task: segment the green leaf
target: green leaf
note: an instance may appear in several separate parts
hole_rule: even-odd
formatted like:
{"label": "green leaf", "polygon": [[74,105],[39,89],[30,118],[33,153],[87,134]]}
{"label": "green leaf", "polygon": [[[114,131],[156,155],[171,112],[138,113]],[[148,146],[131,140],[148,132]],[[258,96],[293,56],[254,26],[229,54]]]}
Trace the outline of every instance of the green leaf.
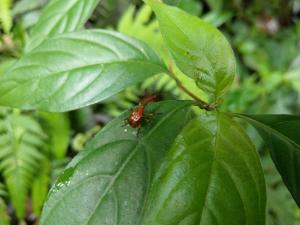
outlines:
{"label": "green leaf", "polygon": [[14,113],[15,114],[10,114],[3,118],[0,118],[0,171],[5,181],[11,201],[16,211],[16,213],[19,219],[24,218],[25,212],[25,204],[30,186],[34,176],[39,169],[41,160],[44,159],[43,149],[45,144],[45,136],[42,129],[36,121],[29,116],[21,115]]}
{"label": "green leaf", "polygon": [[0,64],[0,76],[2,76],[16,61],[15,59],[5,59],[7,60],[3,60]]}
{"label": "green leaf", "polygon": [[113,95],[127,87],[142,81],[149,77],[166,70],[163,64],[153,51],[143,43],[137,40],[116,32],[101,30],[86,30],[57,36],[47,40],[41,45],[28,54],[21,58],[5,75],[0,77],[0,105],[26,109],[39,109],[45,111],[66,111],[75,109],[96,103]]}
{"label": "green leaf", "polygon": [[163,2],[167,4],[176,6],[182,1],[180,0],[164,0]]}
{"label": "green leaf", "polygon": [[145,214],[146,216],[143,225],[213,225],[217,224],[228,225],[264,225],[265,217],[266,194],[264,178],[258,155],[253,145],[245,133],[243,129],[230,118],[220,113],[210,113],[201,116],[191,121],[178,136],[156,175],[150,191],[147,208]]}
{"label": "green leaf", "polygon": [[300,173],[299,175],[300,167],[300,116],[294,115],[254,115],[236,114],[236,116],[245,120],[254,126],[258,131],[268,146],[271,153],[271,156],[284,182],[291,193],[298,206],[300,206]]}
{"label": "green leaf", "polygon": [[29,13],[33,11],[37,11],[41,8],[45,6],[45,4],[50,0],[33,0],[35,1],[29,0],[20,0],[16,2],[15,3],[12,12],[14,17],[16,17],[20,15],[25,15],[23,14]]}
{"label": "green leaf", "polygon": [[222,0],[206,0],[207,3],[211,10],[217,12],[221,12],[223,8],[224,4],[224,1]]}
{"label": "green leaf", "polygon": [[41,162],[39,171],[37,175],[34,179],[32,183],[32,189],[31,187],[32,195],[31,193],[32,204],[32,208],[35,215],[39,217],[45,200],[47,196],[49,188],[50,174],[50,164],[48,160],[46,159]]}
{"label": "green leaf", "polygon": [[202,6],[201,2],[200,2],[196,0],[180,0],[179,5],[178,3],[177,7],[182,9],[190,14],[197,16],[201,13],[202,9],[203,6]]}
{"label": "green leaf", "polygon": [[6,190],[5,185],[0,182],[0,198],[6,197],[7,195],[7,194]]}
{"label": "green leaf", "polygon": [[7,225],[11,224],[9,222],[9,218],[6,205],[4,201],[0,198],[0,225]]}
{"label": "green leaf", "polygon": [[46,39],[55,35],[68,32],[72,32],[82,28],[85,23],[97,5],[100,0],[70,0],[66,1],[56,0],[52,0],[47,6],[42,13],[38,22],[34,27],[31,34],[31,37],[25,49],[26,52],[29,52],[40,44]]}
{"label": "green leaf", "polygon": [[136,130],[128,126],[124,126],[124,119],[129,115],[127,113],[107,124],[93,140],[88,144],[87,148],[72,161],[51,190],[48,201],[47,201],[42,214],[41,225],[55,225],[59,224],[78,225],[96,225],[100,224],[111,225],[139,224],[143,212],[145,201],[152,178],[161,160],[177,135],[180,131],[186,122],[191,102],[168,101],[164,102],[151,104],[146,106],[146,113],[153,112],[157,113],[150,122],[144,125],[137,137]]}
{"label": "green leaf", "polygon": [[193,15],[199,15],[202,10],[202,6],[200,2],[196,0],[164,0],[163,2],[170,5],[176,6]]}
{"label": "green leaf", "polygon": [[172,56],[180,70],[195,80],[199,88],[207,92],[215,98],[220,97],[225,94],[233,81],[236,71],[236,64],[234,55],[230,45],[224,36],[214,27],[208,23],[175,7],[165,5],[158,0],[145,0],[152,8],[156,15],[160,25],[160,29],[166,44]]}
{"label": "green leaf", "polygon": [[0,28],[2,27],[5,33],[8,34],[10,31],[12,26],[13,20],[11,13],[11,10],[12,0],[0,0]]}
{"label": "green leaf", "polygon": [[60,159],[64,158],[68,149],[71,134],[70,125],[70,121],[68,115],[69,114],[60,113],[56,113],[40,112],[39,111],[38,116],[43,120],[45,129],[46,130],[50,138],[49,142],[50,150],[55,159]]}

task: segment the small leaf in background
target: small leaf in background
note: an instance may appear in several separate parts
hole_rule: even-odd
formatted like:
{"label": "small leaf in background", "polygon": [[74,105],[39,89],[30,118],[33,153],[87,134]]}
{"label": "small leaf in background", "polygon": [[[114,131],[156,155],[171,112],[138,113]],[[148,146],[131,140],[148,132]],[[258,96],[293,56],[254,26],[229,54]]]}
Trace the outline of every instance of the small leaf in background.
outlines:
{"label": "small leaf in background", "polygon": [[288,83],[293,86],[295,90],[297,90],[300,94],[300,75],[299,77],[300,72],[300,68],[296,68],[298,69],[293,69],[289,71],[285,74],[284,73],[284,78],[283,76],[284,81]]}
{"label": "small leaf in background", "polygon": [[19,16],[17,15],[25,14],[29,12],[35,11],[38,9],[39,9],[45,5],[49,0],[33,0],[35,1],[29,0],[20,0],[16,2],[15,2],[12,13],[13,13],[14,16]]}
{"label": "small leaf in background", "polygon": [[268,146],[273,160],[275,165],[282,177],[283,181],[291,193],[298,206],[300,206],[300,136],[300,116],[294,115],[256,115],[236,114],[235,116],[245,120],[255,127],[262,137]]}
{"label": "small leaf in background", "polygon": [[0,0],[0,26],[6,34],[10,33],[10,32],[12,25],[13,19],[11,13],[12,0]]}
{"label": "small leaf in background", "polygon": [[47,6],[42,13],[38,22],[34,27],[32,31],[30,39],[25,49],[26,53],[32,50],[40,44],[46,39],[55,35],[58,34],[75,31],[82,28],[90,16],[100,0],[70,0],[66,1],[56,0],[52,0]]}
{"label": "small leaf in background", "polygon": [[51,153],[54,157],[56,159],[60,159],[64,158],[68,149],[71,134],[70,121],[68,115],[69,114],[59,113],[55,113],[39,112],[38,115],[42,120],[42,122],[44,122],[45,129],[49,135],[50,136],[49,145]]}
{"label": "small leaf in background", "polygon": [[258,156],[254,147],[242,128],[228,117],[220,113],[212,113],[203,115],[191,121],[178,136],[169,152],[163,162],[155,177],[151,187],[143,225],[197,224],[202,225],[213,225],[217,224],[228,225],[264,225],[265,219],[266,193],[263,173]]}
{"label": "small leaf in background", "polygon": [[177,6],[179,8],[180,8],[193,15],[199,15],[202,10],[202,6],[201,2],[200,2],[196,0],[164,0],[163,2],[170,5]]}
{"label": "small leaf in background", "polygon": [[35,216],[39,217],[45,200],[46,199],[49,188],[49,184],[50,178],[49,173],[50,175],[50,162],[46,159],[41,162],[39,170],[32,183],[31,191],[32,205],[32,209],[35,215]]}
{"label": "small leaf in background", "polygon": [[160,25],[160,29],[166,44],[177,66],[187,75],[193,78],[196,82],[199,88],[209,93],[214,99],[214,100],[224,95],[232,83],[236,73],[236,64],[233,50],[223,34],[210,24],[175,7],[165,5],[157,0],[145,0],[152,8],[156,15]]}
{"label": "small leaf in background", "polygon": [[221,12],[223,7],[224,7],[224,0],[206,0],[206,2],[208,5],[212,10],[213,11],[217,12]]}
{"label": "small leaf in background", "polygon": [[203,7],[201,3],[202,2],[200,2],[196,0],[180,0],[179,4],[176,6],[182,9],[190,14],[197,16],[202,12],[202,7]]}
{"label": "small leaf in background", "polygon": [[0,105],[20,108],[25,109],[38,109],[44,111],[59,112],[71,110],[83,107],[103,100],[134,84],[136,84],[152,76],[165,71],[165,67],[156,54],[145,44],[137,40],[117,32],[102,30],[87,30],[56,36],[47,40],[41,45],[28,54],[24,56],[4,75],[0,77]]}
{"label": "small leaf in background", "polygon": [[85,146],[93,137],[96,134],[100,131],[101,127],[97,125],[96,126],[84,133],[77,133],[72,142],[72,146],[74,150],[74,151],[78,152],[84,150]]}
{"label": "small leaf in background", "polygon": [[175,6],[179,6],[177,5],[182,1],[180,0],[163,0],[164,3]]}
{"label": "small leaf in background", "polygon": [[9,225],[10,223],[9,224],[9,219],[8,212],[6,204],[4,200],[4,197],[7,197],[7,194],[4,184],[3,185],[0,181],[0,225]]}
{"label": "small leaf in background", "polygon": [[265,154],[267,155],[263,155],[261,159],[267,186],[267,208],[266,225],[276,225],[274,224],[282,225],[286,224],[287,225],[300,225],[300,208],[297,206],[290,193],[284,184],[281,177],[276,168],[269,154]]}
{"label": "small leaf in background", "polygon": [[0,198],[0,225],[10,225],[9,220],[9,218],[7,208],[5,203],[1,197]]}
{"label": "small leaf in background", "polygon": [[14,18],[17,22],[17,24],[21,24],[23,28],[27,30],[33,27],[38,21],[40,17],[42,9],[46,7],[45,6],[50,0],[19,0],[14,3],[13,7],[12,12]]}
{"label": "small leaf in background", "polygon": [[5,185],[4,184],[0,182],[0,198],[6,197],[7,195],[6,188],[5,190]]}
{"label": "small leaf in background", "polygon": [[[41,221],[41,225],[55,225],[59,224],[78,225],[86,225],[84,224],[96,225],[100,224],[113,225],[138,224],[141,218],[143,212],[145,201],[152,177],[165,153],[188,119],[191,103],[186,101],[182,102],[174,101],[165,101],[167,102],[155,103],[146,106],[146,113],[153,112],[160,112],[149,123],[144,126],[137,137],[136,130],[128,126],[124,126],[124,119],[129,115],[127,113],[107,124],[94,139],[90,142],[85,150],[75,157],[68,167],[60,177],[50,192],[49,198],[43,210]],[[69,205],[73,207],[65,207]]]}

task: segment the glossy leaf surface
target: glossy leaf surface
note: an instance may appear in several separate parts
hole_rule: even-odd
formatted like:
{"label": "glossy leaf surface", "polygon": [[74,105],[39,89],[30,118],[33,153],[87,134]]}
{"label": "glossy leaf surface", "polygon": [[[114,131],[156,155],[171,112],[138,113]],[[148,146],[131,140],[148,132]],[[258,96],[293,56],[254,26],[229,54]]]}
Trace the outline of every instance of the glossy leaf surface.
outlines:
{"label": "glossy leaf surface", "polygon": [[85,23],[88,19],[100,0],[70,0],[66,1],[58,0],[52,0],[43,11],[38,22],[34,27],[32,31],[30,40],[26,47],[26,52],[30,51],[36,47],[46,39],[55,35],[68,32],[72,32],[82,28]]}
{"label": "glossy leaf surface", "polygon": [[228,117],[220,113],[214,114],[203,115],[191,121],[179,135],[155,177],[151,188],[143,225],[246,225],[264,225],[265,217],[265,207],[266,201],[264,177],[258,156],[254,147],[242,128]]}
{"label": "glossy leaf surface", "polygon": [[160,29],[166,44],[177,66],[187,75],[193,78],[196,82],[199,88],[209,93],[215,98],[222,96],[230,86],[234,78],[236,71],[236,64],[234,55],[230,45],[224,36],[214,27],[208,23],[179,9],[178,8],[166,5],[157,0],[145,0],[152,8],[156,15],[160,25]]}
{"label": "glossy leaf surface", "polygon": [[151,121],[143,126],[138,137],[135,130],[128,126],[124,126],[124,120],[128,113],[112,121],[88,144],[87,149],[73,159],[69,166],[60,177],[51,191],[42,215],[41,225],[55,225],[59,224],[78,225],[97,225],[101,224],[110,225],[119,225],[138,224],[143,214],[144,206],[148,191],[153,175],[169,147],[186,122],[187,117],[190,106],[189,102],[166,101],[166,102],[151,104],[146,107],[146,112],[160,112],[151,119]]}
{"label": "glossy leaf surface", "polygon": [[57,36],[47,40],[41,45],[28,54],[23,57],[4,75],[0,77],[0,105],[26,109],[38,109],[46,111],[66,111],[86,106],[100,101],[113,95],[127,87],[142,81],[151,76],[166,70],[162,63],[152,50],[143,43],[137,40],[116,32],[101,30],[86,30]]}
{"label": "glossy leaf surface", "polygon": [[247,121],[255,127],[261,135],[264,141],[267,143],[271,153],[271,156],[278,170],[281,175],[284,182],[291,193],[299,207],[300,205],[300,136],[300,116],[294,115],[236,115],[239,117]]}

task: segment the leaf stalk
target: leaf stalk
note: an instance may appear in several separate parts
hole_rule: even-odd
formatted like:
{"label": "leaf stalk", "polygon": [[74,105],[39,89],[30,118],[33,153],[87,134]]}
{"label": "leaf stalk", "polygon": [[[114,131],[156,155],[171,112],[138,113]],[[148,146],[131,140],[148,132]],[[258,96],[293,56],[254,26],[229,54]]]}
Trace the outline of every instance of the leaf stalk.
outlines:
{"label": "leaf stalk", "polygon": [[216,109],[216,105],[211,105],[206,102],[188,90],[176,76],[174,72],[171,64],[170,63],[168,70],[168,74],[176,83],[178,87],[192,98],[196,101],[197,104],[196,105],[200,107],[202,109],[204,109],[208,111],[212,111]]}

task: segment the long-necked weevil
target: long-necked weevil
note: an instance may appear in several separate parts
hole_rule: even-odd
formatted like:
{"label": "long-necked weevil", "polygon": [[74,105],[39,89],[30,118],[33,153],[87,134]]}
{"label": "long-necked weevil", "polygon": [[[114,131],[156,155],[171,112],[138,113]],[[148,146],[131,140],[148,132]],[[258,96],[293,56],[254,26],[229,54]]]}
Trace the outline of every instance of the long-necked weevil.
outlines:
{"label": "long-necked weevil", "polygon": [[153,114],[147,115],[145,115],[145,106],[149,103],[155,101],[155,100],[157,97],[157,95],[151,95],[145,97],[140,100],[138,105],[135,109],[131,111],[130,115],[128,117],[126,122],[133,128],[135,128],[140,129],[143,121],[148,119],[153,116]]}

